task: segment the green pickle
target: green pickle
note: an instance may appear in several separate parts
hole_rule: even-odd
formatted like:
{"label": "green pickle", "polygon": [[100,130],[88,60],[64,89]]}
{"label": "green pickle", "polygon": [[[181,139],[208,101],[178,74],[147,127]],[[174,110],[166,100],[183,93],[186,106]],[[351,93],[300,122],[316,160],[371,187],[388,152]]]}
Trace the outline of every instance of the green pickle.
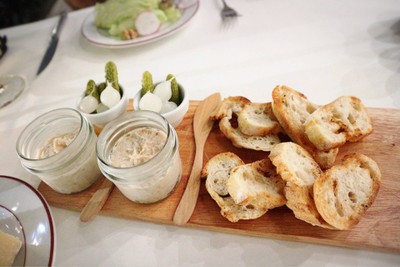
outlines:
{"label": "green pickle", "polygon": [[114,62],[110,61],[106,63],[105,70],[106,74],[105,77],[107,82],[112,84],[110,85],[119,92],[120,92],[119,84],[118,79],[118,75],[117,68]]}
{"label": "green pickle", "polygon": [[90,95],[94,97],[100,102],[100,98],[98,90],[94,81],[95,80],[89,80],[87,84],[87,85],[85,93],[85,97],[86,96]]}
{"label": "green pickle", "polygon": [[100,83],[97,87],[99,93],[100,95],[105,88],[106,88],[107,84],[106,82],[101,82],[103,83]]}
{"label": "green pickle", "polygon": [[149,71],[145,71],[142,76],[142,83],[141,96],[145,95],[148,91],[149,92],[153,93],[154,91],[154,85],[152,77],[152,75]]}
{"label": "green pickle", "polygon": [[178,105],[179,105],[181,101],[180,99],[180,95],[179,86],[177,82],[175,77],[171,74],[168,74],[167,78],[165,79],[171,81],[171,88],[172,94],[170,100],[171,101]]}

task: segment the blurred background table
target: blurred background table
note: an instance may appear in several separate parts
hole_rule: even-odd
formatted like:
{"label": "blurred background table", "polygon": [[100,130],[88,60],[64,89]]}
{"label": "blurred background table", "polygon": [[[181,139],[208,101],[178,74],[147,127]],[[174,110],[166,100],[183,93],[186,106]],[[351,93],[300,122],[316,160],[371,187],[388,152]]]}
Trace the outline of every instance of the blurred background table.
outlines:
{"label": "blurred background table", "polygon": [[[121,82],[132,96],[139,89],[142,71],[149,70],[154,74],[155,80],[165,78],[166,74],[173,73],[188,90],[191,99],[200,100],[218,90],[223,96],[244,95],[254,102],[271,101],[271,90],[278,84],[284,84],[302,92],[312,101],[321,104],[327,103],[342,95],[359,96],[367,107],[400,108],[400,6],[397,0],[330,1],[270,0],[230,0],[229,4],[243,15],[228,27],[222,25],[220,16],[221,2],[201,0],[199,11],[186,27],[177,33],[159,41],[144,46],[119,49],[106,49],[91,45],[81,36],[80,29],[83,21],[93,11],[93,7],[71,11],[64,27],[55,56],[46,69],[37,77],[36,72],[48,43],[50,32],[56,21],[55,17],[0,30],[0,35],[7,35],[9,50],[0,61],[0,74],[19,73],[26,77],[28,86],[17,100],[0,110],[0,174],[22,178],[37,187],[39,181],[21,167],[15,148],[17,137],[28,123],[42,113],[59,107],[74,107],[88,79],[102,80],[104,65],[109,59],[117,63]],[[80,223],[78,213],[51,207],[55,222],[57,237],[55,265],[81,266],[86,265],[148,265],[244,266],[276,265],[289,266],[356,266],[399,266],[400,254],[342,248],[304,243],[241,236],[99,216],[91,223]]]}

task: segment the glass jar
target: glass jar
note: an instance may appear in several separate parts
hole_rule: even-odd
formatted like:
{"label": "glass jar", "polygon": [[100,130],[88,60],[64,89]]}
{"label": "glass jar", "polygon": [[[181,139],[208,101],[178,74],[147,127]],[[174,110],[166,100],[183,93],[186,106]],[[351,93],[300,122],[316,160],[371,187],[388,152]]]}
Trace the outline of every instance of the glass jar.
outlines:
{"label": "glass jar", "polygon": [[[76,110],[68,108],[63,108],[50,111],[40,116],[31,122],[22,132],[18,138],[16,148],[22,164],[27,170],[36,175],[44,182],[57,192],[67,194],[79,192],[89,187],[100,177],[101,173],[97,165],[96,150],[95,152],[97,137],[90,122]],[[48,153],[47,148],[54,153]],[[68,138],[68,142],[64,141]]]}
{"label": "glass jar", "polygon": [[[97,144],[97,150],[98,164],[103,174],[116,185],[125,197],[132,201],[139,203],[154,203],[166,198],[174,191],[180,180],[182,172],[182,165],[179,153],[179,143],[175,130],[160,114],[149,111],[136,111],[127,113],[118,119],[108,123],[99,136]],[[166,137],[165,143],[160,146],[160,150],[148,160],[133,166],[121,167],[117,167],[111,158],[113,150],[120,139],[132,136],[135,131],[140,130],[145,128],[163,132]],[[153,140],[146,140],[142,137],[133,137],[129,139],[132,144],[151,142]],[[125,157],[133,157],[133,154]]]}

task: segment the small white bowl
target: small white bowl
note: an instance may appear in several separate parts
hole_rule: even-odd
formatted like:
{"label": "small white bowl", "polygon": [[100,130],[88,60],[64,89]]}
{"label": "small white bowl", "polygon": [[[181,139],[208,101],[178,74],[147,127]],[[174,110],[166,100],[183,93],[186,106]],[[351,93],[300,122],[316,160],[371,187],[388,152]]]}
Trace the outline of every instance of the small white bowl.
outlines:
{"label": "small white bowl", "polygon": [[[184,88],[181,84],[177,84],[179,85],[180,95],[183,96],[182,101],[179,106],[175,109],[169,112],[161,114],[175,129],[182,121],[189,108],[189,97],[186,90]],[[139,102],[141,98],[141,90],[139,90],[135,95],[133,101],[133,106],[134,110],[140,110],[139,107]]]}
{"label": "small white bowl", "polygon": [[106,111],[100,113],[90,114],[84,112],[79,108],[79,104],[81,100],[85,95],[84,96],[84,92],[79,99],[77,105],[77,110],[81,112],[81,114],[87,118],[92,124],[100,127],[104,127],[107,123],[115,119],[121,115],[126,111],[128,104],[128,100],[129,100],[126,92],[125,92],[123,87],[119,87],[121,88],[122,96],[118,104]]}

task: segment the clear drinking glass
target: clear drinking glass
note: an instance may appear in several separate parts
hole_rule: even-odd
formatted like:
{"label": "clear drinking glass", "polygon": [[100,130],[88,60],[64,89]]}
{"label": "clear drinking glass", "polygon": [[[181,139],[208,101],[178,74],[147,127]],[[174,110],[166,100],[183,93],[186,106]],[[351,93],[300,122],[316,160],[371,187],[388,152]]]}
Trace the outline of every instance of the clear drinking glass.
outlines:
{"label": "clear drinking glass", "polygon": [[4,107],[5,106],[15,100],[23,91],[26,85],[26,81],[23,77],[19,75],[8,74],[6,75],[1,75],[0,78],[0,108]]}

